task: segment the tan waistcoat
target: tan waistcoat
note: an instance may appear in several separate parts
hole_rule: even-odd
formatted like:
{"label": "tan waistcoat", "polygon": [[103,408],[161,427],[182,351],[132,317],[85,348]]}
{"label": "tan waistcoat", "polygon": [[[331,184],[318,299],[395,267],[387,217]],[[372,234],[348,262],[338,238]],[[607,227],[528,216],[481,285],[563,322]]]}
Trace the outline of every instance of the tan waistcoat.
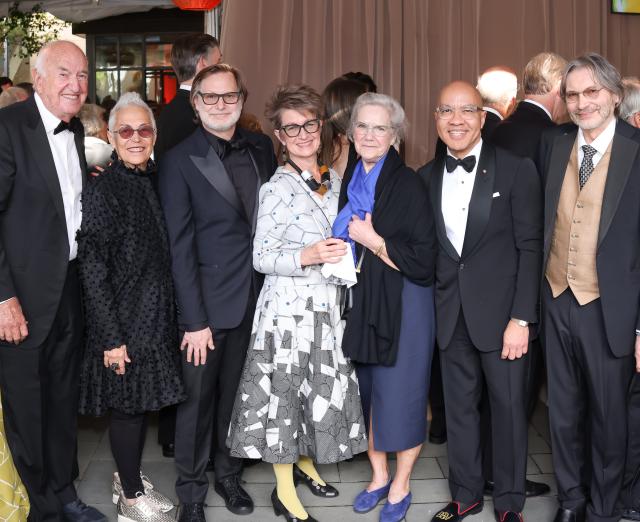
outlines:
{"label": "tan waistcoat", "polygon": [[554,298],[558,296],[569,286],[580,306],[599,298],[599,291],[596,264],[596,255],[602,203],[610,158],[611,143],[581,191],[579,187],[577,138],[566,171],[559,199],[550,253],[545,274],[551,288]]}

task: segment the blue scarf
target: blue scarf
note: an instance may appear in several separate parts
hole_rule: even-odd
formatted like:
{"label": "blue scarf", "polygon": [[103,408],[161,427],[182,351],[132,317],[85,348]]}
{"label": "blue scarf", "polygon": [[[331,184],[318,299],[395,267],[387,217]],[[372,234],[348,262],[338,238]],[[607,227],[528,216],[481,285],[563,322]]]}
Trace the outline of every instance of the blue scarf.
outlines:
{"label": "blue scarf", "polygon": [[386,153],[374,166],[369,173],[365,173],[362,160],[359,160],[355,168],[354,173],[347,188],[347,196],[348,200],[346,204],[337,216],[332,227],[333,237],[342,239],[350,244],[353,252],[354,260],[357,261],[355,242],[349,238],[348,227],[353,215],[357,215],[360,219],[364,220],[366,213],[372,213],[375,200],[375,192],[376,184],[386,157]]}

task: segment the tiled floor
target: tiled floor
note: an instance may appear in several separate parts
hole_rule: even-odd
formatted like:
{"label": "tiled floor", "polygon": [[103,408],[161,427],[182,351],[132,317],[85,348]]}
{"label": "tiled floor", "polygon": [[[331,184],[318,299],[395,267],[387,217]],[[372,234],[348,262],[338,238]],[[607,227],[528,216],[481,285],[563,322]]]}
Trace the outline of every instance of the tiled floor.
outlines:
{"label": "tiled floor", "polygon": [[[78,488],[82,500],[99,508],[113,520],[117,520],[115,507],[111,503],[111,474],[114,467],[104,420],[81,419],[79,442],[80,477]],[[365,455],[355,461],[319,467],[323,478],[339,488],[340,496],[334,499],[320,499],[311,495],[306,489],[298,488],[302,501],[312,516],[322,522],[370,522],[378,520],[379,508],[367,515],[357,515],[352,511],[351,500],[366,485],[370,471]],[[429,522],[433,514],[450,499],[447,481],[448,466],[446,445],[438,446],[426,444],[415,468],[412,483],[413,503],[407,515],[407,522]],[[542,522],[551,521],[557,507],[552,467],[545,407],[540,403],[529,431],[528,477],[551,485],[550,495],[527,500],[524,513],[526,522]],[[281,521],[285,519],[275,517],[270,502],[270,494],[274,486],[274,479],[271,467],[263,463],[245,470],[246,488],[253,497],[256,507],[254,513],[247,517],[239,517],[227,512],[219,496],[211,488],[207,500],[206,514],[209,522]],[[152,480],[158,490],[176,500],[174,491],[175,473],[173,461],[163,457],[156,441],[156,428],[153,422],[147,438],[143,461],[143,470]],[[469,522],[494,522],[492,503],[488,498],[483,513],[466,518]]]}

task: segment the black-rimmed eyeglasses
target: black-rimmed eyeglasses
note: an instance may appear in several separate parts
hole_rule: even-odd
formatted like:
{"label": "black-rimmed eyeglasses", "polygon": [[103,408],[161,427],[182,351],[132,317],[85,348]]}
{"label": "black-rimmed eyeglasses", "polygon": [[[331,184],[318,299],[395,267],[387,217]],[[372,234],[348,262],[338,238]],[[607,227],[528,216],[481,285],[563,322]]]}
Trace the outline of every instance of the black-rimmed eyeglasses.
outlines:
{"label": "black-rimmed eyeglasses", "polygon": [[237,104],[241,96],[241,92],[229,92],[220,94],[216,93],[208,92],[196,92],[201,98],[204,104],[209,105],[216,105],[221,98],[225,104]]}
{"label": "black-rimmed eyeglasses", "polygon": [[314,119],[308,120],[302,124],[290,124],[282,126],[281,129],[288,137],[293,138],[298,136],[303,128],[308,134],[313,134],[317,132],[320,128],[320,119]]}

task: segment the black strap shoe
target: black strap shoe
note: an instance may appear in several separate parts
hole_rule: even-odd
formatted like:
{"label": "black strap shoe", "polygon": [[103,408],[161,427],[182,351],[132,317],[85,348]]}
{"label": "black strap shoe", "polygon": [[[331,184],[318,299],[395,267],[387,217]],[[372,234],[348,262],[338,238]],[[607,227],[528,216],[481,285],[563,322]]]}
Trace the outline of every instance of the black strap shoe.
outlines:
{"label": "black strap shoe", "polygon": [[275,516],[284,516],[287,522],[319,522],[310,515],[304,520],[298,518],[294,515],[288,511],[277,495],[277,488],[274,489],[271,495],[271,500]]}
{"label": "black strap shoe", "polygon": [[293,465],[293,469],[294,483],[296,486],[300,483],[305,484],[313,495],[324,498],[330,498],[337,497],[339,494],[338,490],[334,487],[328,484],[323,486],[314,480],[308,475],[299,469],[297,465]]}
{"label": "black strap shoe", "polygon": [[499,512],[498,510],[494,510],[495,518],[496,522],[524,522],[524,519],[522,513],[510,511]]}
{"label": "black strap shoe", "polygon": [[435,514],[430,522],[458,522],[470,515],[480,513],[483,509],[483,502],[481,501],[475,503],[469,506],[463,508],[458,502],[453,501]]}
{"label": "black strap shoe", "polygon": [[79,499],[77,499],[63,506],[63,513],[64,517],[67,522],[108,522],[107,517],[95,508],[87,505]]}
{"label": "black strap shoe", "polygon": [[249,495],[240,484],[240,479],[237,475],[233,475],[224,478],[220,481],[215,482],[214,488],[217,493],[224,499],[226,507],[229,511],[237,515],[247,515],[252,513],[254,509],[254,503]]}
{"label": "black strap shoe", "polygon": [[185,503],[180,505],[179,509],[179,513],[178,522],[206,522],[206,520],[203,507],[203,503]]}
{"label": "black strap shoe", "polygon": [[[550,487],[546,484],[541,482],[537,482],[526,480],[525,489],[525,493],[526,497],[534,497],[544,495],[550,492]],[[485,496],[492,496],[494,491],[494,481],[487,480],[485,483],[483,492]]]}

